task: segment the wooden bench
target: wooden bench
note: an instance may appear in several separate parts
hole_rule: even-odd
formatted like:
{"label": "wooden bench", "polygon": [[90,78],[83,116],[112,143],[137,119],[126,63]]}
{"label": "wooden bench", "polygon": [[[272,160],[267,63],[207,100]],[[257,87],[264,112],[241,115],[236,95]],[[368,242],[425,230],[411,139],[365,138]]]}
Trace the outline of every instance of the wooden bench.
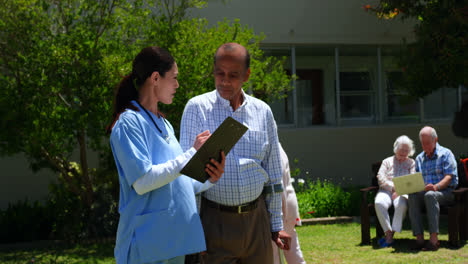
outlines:
{"label": "wooden bench", "polygon": [[[448,214],[448,227],[449,243],[454,246],[459,246],[461,241],[466,241],[468,237],[468,159],[464,159],[459,161],[458,168],[458,173],[459,185],[456,190],[453,191],[455,198],[454,203],[448,206],[441,206],[441,214]],[[370,215],[376,216],[375,212],[374,201],[368,201],[370,193],[375,193],[379,190],[377,176],[381,163],[381,162],[372,163],[372,171],[373,175],[372,180],[372,185],[368,187],[360,189],[362,196],[360,209],[361,223],[361,245],[370,244],[371,240],[370,231]],[[376,219],[376,237],[378,238],[383,236],[384,234],[383,230],[377,218]],[[390,210],[390,214],[393,209],[393,205]]]}

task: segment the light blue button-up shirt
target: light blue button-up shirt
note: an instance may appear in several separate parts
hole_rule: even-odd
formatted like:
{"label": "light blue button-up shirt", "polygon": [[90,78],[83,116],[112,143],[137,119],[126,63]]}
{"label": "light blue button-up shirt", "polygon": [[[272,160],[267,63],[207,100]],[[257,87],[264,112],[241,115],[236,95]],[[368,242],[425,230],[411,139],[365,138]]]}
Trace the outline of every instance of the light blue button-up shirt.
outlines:
{"label": "light blue button-up shirt", "polygon": [[455,189],[458,184],[457,164],[454,156],[452,152],[448,149],[439,145],[440,144],[436,143],[436,147],[433,156],[429,158],[424,151],[419,154],[416,159],[416,172],[422,172],[425,184],[437,184],[448,174],[452,175],[451,182],[449,186]]}
{"label": "light blue button-up shirt", "polygon": [[[234,206],[243,204],[254,200],[260,196],[265,185],[280,184],[282,175],[277,127],[270,107],[262,101],[243,93],[244,99],[242,105],[234,111],[230,105],[229,101],[221,97],[216,90],[191,99],[186,105],[181,123],[181,135],[180,140],[182,148],[186,150],[192,146],[198,134],[208,129],[212,134],[229,115],[249,128],[244,135],[237,143],[226,157],[224,173],[217,184],[203,194],[208,199],[224,205]],[[283,230],[282,216],[281,193],[266,196],[267,208],[269,212],[272,232]]]}
{"label": "light blue button-up shirt", "polygon": [[199,215],[198,215],[195,201],[194,182],[186,176],[180,176],[168,184],[139,196],[132,186],[135,181],[147,173],[153,165],[164,163],[182,154],[182,150],[174,134],[172,126],[168,123],[150,113],[164,136],[157,130],[150,118],[143,110],[137,111],[128,109],[122,113],[112,129],[110,141],[119,175],[120,191],[119,211],[120,215],[115,248],[115,255],[117,264],[134,263],[151,263],[206,250],[204,235]]}

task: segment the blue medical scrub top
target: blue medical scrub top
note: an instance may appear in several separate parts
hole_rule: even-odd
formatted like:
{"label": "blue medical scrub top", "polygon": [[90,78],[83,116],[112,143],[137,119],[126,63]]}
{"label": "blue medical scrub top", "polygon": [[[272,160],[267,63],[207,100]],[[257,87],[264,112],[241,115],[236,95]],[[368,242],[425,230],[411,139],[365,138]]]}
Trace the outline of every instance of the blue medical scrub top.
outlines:
{"label": "blue medical scrub top", "polygon": [[[182,175],[170,183],[143,195],[138,195],[132,185],[137,179],[147,173],[153,165],[159,164],[174,159],[183,152],[174,134],[174,130],[169,123],[149,112],[158,126],[164,134],[169,136],[167,141],[156,128],[149,117],[141,108],[139,112],[127,108],[120,116],[113,128],[110,138],[111,146],[118,170],[120,186],[120,195],[119,208],[120,218],[117,233],[115,251],[115,256],[117,264],[132,263],[149,263],[206,250],[205,240],[200,218],[197,212],[194,189],[192,179]],[[132,250],[131,261],[128,256],[130,249]],[[139,109],[135,101],[131,102]],[[132,259],[136,256],[140,259]]]}

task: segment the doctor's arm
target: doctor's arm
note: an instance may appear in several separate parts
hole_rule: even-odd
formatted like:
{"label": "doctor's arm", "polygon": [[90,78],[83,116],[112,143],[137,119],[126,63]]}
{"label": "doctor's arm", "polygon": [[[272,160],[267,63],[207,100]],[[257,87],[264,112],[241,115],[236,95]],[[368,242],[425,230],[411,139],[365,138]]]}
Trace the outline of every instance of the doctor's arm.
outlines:
{"label": "doctor's arm", "polygon": [[149,171],[144,175],[136,180],[132,185],[136,192],[141,195],[161,187],[169,183],[174,180],[181,175],[180,172],[187,162],[192,158],[195,153],[204,143],[208,139],[210,135],[209,131],[205,131],[197,136],[194,144],[192,148],[177,157],[173,160],[170,160],[162,164],[152,165]]}

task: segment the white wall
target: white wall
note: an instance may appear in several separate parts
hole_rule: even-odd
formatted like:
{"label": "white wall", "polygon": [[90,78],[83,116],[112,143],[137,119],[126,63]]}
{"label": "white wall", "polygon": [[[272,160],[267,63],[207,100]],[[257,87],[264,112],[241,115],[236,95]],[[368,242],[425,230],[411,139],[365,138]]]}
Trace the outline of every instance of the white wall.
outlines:
{"label": "white wall", "polygon": [[211,25],[226,18],[230,20],[238,18],[242,24],[251,26],[257,34],[263,33],[267,36],[263,43],[290,44],[288,43],[301,44],[399,44],[403,37],[407,37],[410,42],[412,39],[413,22],[409,21],[402,23],[400,19],[394,20],[378,19],[375,14],[366,12],[362,7],[367,4],[377,3],[376,0],[290,0],[229,0],[227,1],[209,1],[206,8],[193,11],[193,15],[207,18]]}
{"label": "white wall", "polygon": [[44,201],[48,193],[48,186],[50,182],[56,180],[56,176],[52,171],[44,169],[34,174],[30,169],[28,164],[29,164],[24,155],[16,155],[11,157],[2,157],[0,160],[1,175],[0,173],[0,209],[4,209],[8,207],[8,202],[15,203],[18,201],[27,199],[31,202],[37,200]]}
{"label": "white wall", "polygon": [[[29,168],[29,163],[24,154],[18,154],[10,157],[0,157],[0,164],[1,171],[0,176],[0,210],[8,207],[8,203],[15,203],[18,201],[28,199],[28,201],[45,201],[49,192],[49,183],[58,181],[58,175],[49,169],[42,169],[35,173]],[[98,165],[98,155],[90,150],[88,148],[88,166],[95,169]],[[79,161],[79,149],[77,148],[72,154],[70,159],[74,161]]]}

